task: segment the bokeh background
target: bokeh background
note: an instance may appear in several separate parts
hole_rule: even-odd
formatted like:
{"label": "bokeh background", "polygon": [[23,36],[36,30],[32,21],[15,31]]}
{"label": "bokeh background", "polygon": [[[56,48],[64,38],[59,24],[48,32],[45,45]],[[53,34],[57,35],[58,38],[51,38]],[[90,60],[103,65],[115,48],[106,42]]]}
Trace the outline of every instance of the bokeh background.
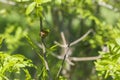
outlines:
{"label": "bokeh background", "polygon": [[[82,41],[71,47],[71,52],[72,52],[69,56],[81,58],[82,57],[88,57],[97,56],[99,55],[98,51],[101,51],[103,46],[108,42],[114,40],[115,38],[120,36],[120,1],[118,0],[51,0],[51,1],[45,4],[43,4],[43,14],[44,19],[43,22],[43,26],[45,29],[49,29],[49,33],[45,40],[47,47],[49,48],[55,45],[55,41],[62,43],[61,34],[61,32],[63,32],[67,41],[67,43],[70,43],[76,40],[84,35],[88,30],[92,29],[93,31],[85,38]],[[5,52],[9,54],[21,54],[32,60],[35,65],[40,66],[41,66],[41,62],[35,52],[26,40],[25,35],[29,35],[32,41],[38,46],[39,46],[40,42],[39,29],[40,31],[39,22],[39,18],[36,16],[34,11],[29,15],[25,14],[27,6],[32,2],[34,1],[30,0],[0,0],[0,36],[4,36],[4,39],[1,47],[0,50]],[[95,67],[94,61],[73,61],[74,65],[71,65],[66,62],[65,64],[63,73],[65,77],[69,80],[103,80],[102,76],[98,76]],[[47,57],[48,59],[48,63],[51,70],[52,76],[56,76],[58,70],[61,64],[62,60],[55,57],[53,54],[58,55],[62,55],[63,51],[62,47],[57,46],[52,50],[51,51]],[[30,71],[33,76],[33,78],[36,74],[35,70],[30,69]]]}

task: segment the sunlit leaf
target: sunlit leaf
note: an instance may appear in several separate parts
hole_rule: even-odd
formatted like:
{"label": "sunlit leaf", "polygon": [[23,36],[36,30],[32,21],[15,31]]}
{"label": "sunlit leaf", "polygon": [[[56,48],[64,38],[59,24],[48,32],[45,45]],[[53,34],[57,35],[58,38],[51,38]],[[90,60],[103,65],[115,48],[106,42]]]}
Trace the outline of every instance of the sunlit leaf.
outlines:
{"label": "sunlit leaf", "polygon": [[43,4],[51,1],[52,0],[35,0],[37,4]]}
{"label": "sunlit leaf", "polygon": [[30,3],[26,10],[26,15],[29,15],[34,9],[36,5],[36,2],[32,2],[31,5]]}
{"label": "sunlit leaf", "polygon": [[7,53],[0,52],[0,64],[1,62],[0,66],[3,66],[1,67],[0,68],[0,80],[5,80],[3,79],[8,80],[10,79],[7,79],[9,74],[4,74],[7,72],[14,74],[17,74],[15,73],[20,74],[21,74],[21,70],[25,69],[26,76],[25,74],[26,78],[26,80],[31,80],[31,79],[28,69],[25,67],[34,67],[34,65],[33,65],[31,60],[26,58],[25,56],[19,54],[15,55],[5,54]]}
{"label": "sunlit leaf", "polygon": [[116,41],[119,46],[120,46],[120,38],[117,38]]}
{"label": "sunlit leaf", "polygon": [[26,2],[31,0],[15,0],[18,2]]}
{"label": "sunlit leaf", "polygon": [[30,80],[31,78],[31,76],[28,70],[26,69],[24,69],[24,71],[26,74],[26,80]]}
{"label": "sunlit leaf", "polygon": [[60,0],[55,0],[56,5],[57,4],[61,4],[63,2]]}

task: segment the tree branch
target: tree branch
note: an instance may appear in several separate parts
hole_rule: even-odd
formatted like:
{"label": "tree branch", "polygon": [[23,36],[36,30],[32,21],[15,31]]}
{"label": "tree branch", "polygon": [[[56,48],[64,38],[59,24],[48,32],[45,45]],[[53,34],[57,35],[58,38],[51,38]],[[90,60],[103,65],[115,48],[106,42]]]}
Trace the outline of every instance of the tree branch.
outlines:
{"label": "tree branch", "polygon": [[[67,58],[71,61],[77,62],[82,61],[89,61],[96,60],[102,58],[99,56],[95,56],[91,57],[69,57]],[[53,56],[59,59],[63,59],[61,60],[65,59],[61,56],[54,54],[52,54]]]}
{"label": "tree branch", "polygon": [[[68,58],[68,54],[70,47],[78,43],[86,37],[89,33],[93,31],[91,28],[89,31],[88,29],[88,32],[78,39],[74,41],[69,44],[67,44],[65,37],[63,32],[61,32],[61,36],[63,43],[64,44],[61,44],[55,41],[54,43],[59,46],[63,48],[64,52],[64,56],[58,56],[54,54],[53,56],[58,57],[56,58],[62,59],[62,63],[60,68],[57,74],[57,79],[61,73],[62,72],[65,61],[65,59],[70,65],[74,65],[71,61],[71,60],[74,61],[85,61],[85,59],[88,60],[93,60],[98,58],[94,57],[90,58],[81,58],[71,57],[73,58],[69,57]],[[66,58],[67,58],[68,59],[66,59]],[[92,58],[93,58],[94,59],[92,59]]]}
{"label": "tree branch", "polygon": [[88,32],[83,35],[83,36],[76,40],[70,43],[70,46],[72,46],[78,43],[83,40],[87,35],[88,37],[88,33],[89,34],[94,30],[91,29],[89,30],[88,31]]}
{"label": "tree branch", "polygon": [[70,60],[75,62],[82,61],[89,61],[96,60],[102,58],[99,56],[96,56],[92,57],[71,57],[69,58]]}
{"label": "tree branch", "polygon": [[40,16],[40,31],[41,43],[43,44],[41,44],[43,52],[44,62],[47,72],[48,72],[49,80],[53,80],[52,79],[50,71],[47,60],[46,53],[47,53],[46,50],[46,45],[44,41],[44,39],[41,34],[42,28],[43,30],[42,18]]}
{"label": "tree branch", "polygon": [[60,68],[59,69],[58,73],[57,74],[57,79],[61,73],[62,72],[65,61],[69,50],[69,44],[68,46],[63,32],[61,32],[61,37],[63,42],[63,46],[65,46],[64,49],[65,51],[63,60]]}

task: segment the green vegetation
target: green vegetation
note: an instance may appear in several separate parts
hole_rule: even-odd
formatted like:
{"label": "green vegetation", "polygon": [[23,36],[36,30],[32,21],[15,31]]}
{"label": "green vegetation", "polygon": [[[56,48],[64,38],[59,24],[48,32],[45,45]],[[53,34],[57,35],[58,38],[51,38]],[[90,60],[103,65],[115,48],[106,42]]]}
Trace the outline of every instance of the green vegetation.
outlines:
{"label": "green vegetation", "polygon": [[0,80],[119,80],[120,78],[120,38],[120,9],[119,0],[0,0]]}

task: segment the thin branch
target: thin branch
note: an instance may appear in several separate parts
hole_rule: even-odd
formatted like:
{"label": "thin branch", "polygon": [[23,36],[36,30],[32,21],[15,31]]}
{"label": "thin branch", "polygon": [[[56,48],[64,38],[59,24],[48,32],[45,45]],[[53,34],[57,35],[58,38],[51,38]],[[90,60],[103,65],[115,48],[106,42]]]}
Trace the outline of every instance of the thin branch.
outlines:
{"label": "thin branch", "polygon": [[54,53],[52,53],[50,54],[58,59],[63,59],[65,57],[57,55]]}
{"label": "thin branch", "polygon": [[54,41],[55,44],[61,47],[65,47],[65,46],[56,41]]}
{"label": "thin branch", "polygon": [[38,17],[40,18],[40,32],[41,32],[43,28],[42,17]]}
{"label": "thin branch", "polygon": [[[65,58],[62,56],[60,56],[53,53],[50,54],[58,59],[63,60]],[[74,63],[72,63],[69,59],[69,57],[65,60],[69,63],[67,64],[74,65]]]}
{"label": "thin branch", "polygon": [[[79,60],[84,60],[82,59],[77,58],[77,59],[75,57],[68,59],[67,56],[68,58],[67,54],[68,56],[69,49],[70,47],[76,44],[82,40],[87,36],[89,36],[87,35],[94,30],[90,29],[88,32],[78,39],[69,44],[67,44],[65,37],[63,32],[61,32],[61,39],[62,37],[63,44],[61,44],[57,42],[54,43],[61,47],[65,50],[64,57],[64,58],[59,56],[53,55],[60,59],[63,59],[61,66],[57,74],[57,79],[61,73],[63,69],[64,64],[67,57],[67,61],[67,62],[71,64],[71,65],[75,65],[70,61],[72,60],[76,60],[76,61]],[[87,60],[92,60],[91,58],[89,59],[87,57]],[[94,57],[94,59],[95,59],[95,58]]]}
{"label": "thin branch", "polygon": [[87,35],[88,37],[88,33],[89,34],[94,30],[91,29],[89,30],[88,31],[88,32],[83,35],[83,36],[76,40],[70,43],[70,46],[72,46],[78,43],[83,40]]}
{"label": "thin branch", "polygon": [[61,37],[64,45],[66,45],[67,42],[66,41],[65,36],[63,32],[61,32]]}
{"label": "thin branch", "polygon": [[61,73],[62,72],[65,61],[69,50],[69,44],[68,46],[63,32],[61,32],[61,37],[63,42],[63,46],[65,46],[64,49],[65,51],[63,60],[60,68],[59,69],[58,73],[57,74],[57,79]]}
{"label": "thin branch", "polygon": [[69,50],[69,44],[65,54],[63,59],[62,64],[57,74],[57,79],[61,73],[62,72],[65,61],[65,60],[67,56],[67,54]]}
{"label": "thin branch", "polygon": [[[46,45],[42,36],[40,36],[41,37],[42,49],[43,50],[44,64],[45,64],[46,69],[48,73],[48,76],[49,76],[49,80],[52,80],[51,73],[50,73],[50,70],[48,65],[48,62],[47,62],[47,57],[46,57],[46,54],[47,52],[46,52]],[[43,24],[42,24],[42,18],[40,17],[40,34],[43,28]],[[40,35],[41,35],[41,34]]]}
{"label": "thin branch", "polygon": [[79,57],[71,57],[69,58],[70,60],[75,62],[84,61],[89,61],[96,60],[102,58],[99,56],[95,56],[93,57],[81,57],[83,58]]}
{"label": "thin branch", "polygon": [[[69,57],[67,58],[71,61],[77,62],[82,61],[89,61],[96,60],[102,58],[99,56],[95,56],[91,57]],[[54,54],[52,54],[53,56],[59,59],[63,59],[61,60],[65,59],[61,56]]]}
{"label": "thin branch", "polygon": [[71,61],[68,57],[66,60],[68,63],[69,64],[73,66],[74,65],[76,65],[72,62]]}

